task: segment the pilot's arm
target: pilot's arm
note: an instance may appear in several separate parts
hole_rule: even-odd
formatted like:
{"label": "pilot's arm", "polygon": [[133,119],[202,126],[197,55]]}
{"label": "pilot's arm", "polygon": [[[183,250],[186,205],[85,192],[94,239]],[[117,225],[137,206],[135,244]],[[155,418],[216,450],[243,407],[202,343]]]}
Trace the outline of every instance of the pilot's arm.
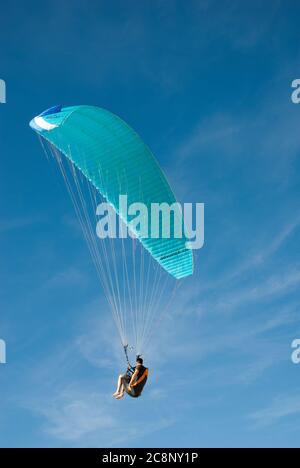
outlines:
{"label": "pilot's arm", "polygon": [[132,376],[130,381],[129,384],[129,391],[131,386],[133,384],[135,380],[138,375],[138,371],[139,373],[138,369],[136,369]]}

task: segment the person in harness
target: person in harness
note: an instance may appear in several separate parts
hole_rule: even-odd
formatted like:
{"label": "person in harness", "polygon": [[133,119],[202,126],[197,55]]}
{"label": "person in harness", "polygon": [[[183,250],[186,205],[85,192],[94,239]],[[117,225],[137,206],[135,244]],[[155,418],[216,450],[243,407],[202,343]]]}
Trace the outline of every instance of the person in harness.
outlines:
{"label": "person in harness", "polygon": [[117,390],[113,395],[116,399],[121,400],[124,396],[125,392],[131,397],[135,398],[140,396],[145,385],[147,381],[148,375],[148,368],[144,367],[143,363],[143,359],[139,356],[137,356],[136,361],[136,366],[132,367],[128,362],[128,368],[125,374],[119,376]]}

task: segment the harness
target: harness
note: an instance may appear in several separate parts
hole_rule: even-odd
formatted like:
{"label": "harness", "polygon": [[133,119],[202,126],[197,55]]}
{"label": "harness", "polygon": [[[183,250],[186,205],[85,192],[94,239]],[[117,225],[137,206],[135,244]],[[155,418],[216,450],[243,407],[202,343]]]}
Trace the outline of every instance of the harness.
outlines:
{"label": "harness", "polygon": [[[148,377],[148,368],[144,368],[144,370],[142,373],[135,382],[130,386],[135,387],[136,387],[140,384],[142,384],[141,387],[142,389],[145,384]],[[131,378],[135,371],[135,367],[132,366],[129,361],[128,352],[128,344],[126,345],[124,345],[124,351],[126,359],[128,365],[126,373],[126,375],[130,377]],[[137,355],[137,358],[141,356],[139,355]]]}
{"label": "harness", "polygon": [[135,382],[130,386],[135,387],[138,385],[146,379],[147,379],[148,375],[148,368],[145,368],[144,372],[142,374],[137,380],[136,382]]}

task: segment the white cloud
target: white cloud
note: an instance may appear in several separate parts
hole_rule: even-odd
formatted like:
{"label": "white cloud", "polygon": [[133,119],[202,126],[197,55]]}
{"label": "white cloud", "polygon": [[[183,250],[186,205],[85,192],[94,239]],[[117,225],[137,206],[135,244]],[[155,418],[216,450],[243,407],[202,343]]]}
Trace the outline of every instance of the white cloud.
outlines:
{"label": "white cloud", "polygon": [[250,420],[254,423],[255,427],[263,427],[273,425],[278,423],[284,418],[300,415],[300,399],[298,394],[293,394],[291,395],[280,396],[273,399],[269,405],[264,408],[257,411],[249,415]]}
{"label": "white cloud", "polygon": [[47,422],[46,431],[58,439],[73,441],[77,441],[91,433],[101,431],[105,432],[109,430],[114,431],[118,426],[118,421],[116,417],[111,415],[111,410],[108,404],[106,396],[99,392],[91,393],[86,392],[79,395],[66,394],[61,395],[53,401],[47,401],[42,404],[40,408],[34,408],[46,418]]}
{"label": "white cloud", "polygon": [[242,122],[236,123],[230,116],[223,114],[219,114],[211,117],[197,125],[181,144],[176,148],[177,164],[186,164],[189,158],[202,156],[205,157],[205,150],[208,148],[218,148],[223,151],[219,153],[221,158],[223,153],[229,151],[235,144],[235,142],[243,126]]}
{"label": "white cloud", "polygon": [[77,268],[73,267],[69,267],[64,270],[57,272],[47,279],[41,287],[42,289],[47,290],[52,290],[74,287],[84,287],[87,283],[87,278],[85,274]]}
{"label": "white cloud", "polygon": [[[49,393],[41,399],[27,401],[26,407],[43,418],[43,431],[53,437],[57,445],[65,444],[75,447],[113,447],[125,444],[137,444],[139,440],[148,435],[168,427],[175,422],[174,418],[159,415],[153,407],[151,413],[149,404],[152,400],[132,400],[128,397],[120,401],[115,400],[112,396],[103,392],[103,384],[100,379],[93,390],[89,390],[86,385],[66,386],[63,391]],[[139,417],[142,405],[144,414],[143,418]]]}
{"label": "white cloud", "polygon": [[36,216],[37,217],[18,217],[0,221],[0,233],[4,233],[16,230],[22,230],[22,229],[44,221],[44,219]]}

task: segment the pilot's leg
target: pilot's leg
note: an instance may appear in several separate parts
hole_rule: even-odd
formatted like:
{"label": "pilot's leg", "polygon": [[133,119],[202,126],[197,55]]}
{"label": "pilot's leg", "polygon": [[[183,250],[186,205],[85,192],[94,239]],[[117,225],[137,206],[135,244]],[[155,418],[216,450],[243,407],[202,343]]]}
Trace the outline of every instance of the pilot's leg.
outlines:
{"label": "pilot's leg", "polygon": [[118,395],[122,392],[124,392],[123,379],[123,375],[119,375],[117,389],[115,393],[112,395],[116,397]]}

